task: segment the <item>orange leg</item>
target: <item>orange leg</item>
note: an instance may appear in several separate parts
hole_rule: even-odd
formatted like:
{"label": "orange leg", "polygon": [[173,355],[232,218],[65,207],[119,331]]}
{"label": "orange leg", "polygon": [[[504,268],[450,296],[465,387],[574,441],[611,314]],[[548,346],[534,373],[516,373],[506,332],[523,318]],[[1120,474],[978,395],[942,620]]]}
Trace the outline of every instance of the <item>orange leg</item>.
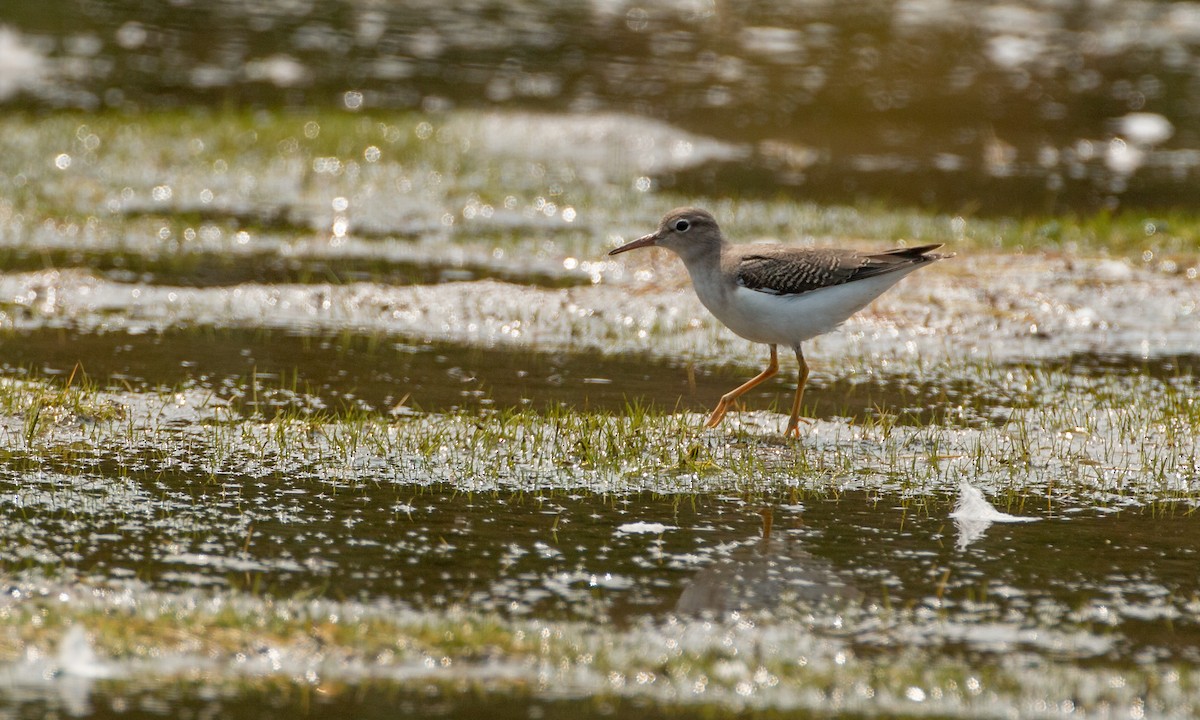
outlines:
{"label": "orange leg", "polygon": [[735,389],[724,395],[705,423],[705,427],[710,428],[716,427],[721,421],[731,405],[737,398],[773,376],[778,372],[777,348],[773,343],[770,347],[770,359],[768,367],[758,375]]}
{"label": "orange leg", "polygon": [[809,375],[809,368],[802,354],[800,346],[798,344],[794,349],[799,364],[798,387],[794,400],[788,426],[784,435],[799,438],[799,428],[800,414],[802,401],[807,379]]}
{"label": "orange leg", "polygon": [[759,513],[763,520],[762,540],[765,542],[770,540],[773,524],[773,510],[769,505],[760,509]]}

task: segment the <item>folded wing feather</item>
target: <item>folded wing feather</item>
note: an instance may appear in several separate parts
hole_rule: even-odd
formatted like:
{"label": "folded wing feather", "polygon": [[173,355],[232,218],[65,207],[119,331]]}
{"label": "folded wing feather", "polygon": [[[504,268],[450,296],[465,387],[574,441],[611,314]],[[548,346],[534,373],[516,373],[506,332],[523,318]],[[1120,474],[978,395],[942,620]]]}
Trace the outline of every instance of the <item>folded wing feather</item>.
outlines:
{"label": "folded wing feather", "polygon": [[925,264],[948,256],[930,252],[942,246],[934,244],[908,248],[899,248],[877,253],[869,253],[832,249],[804,249],[770,246],[754,246],[738,259],[737,276],[740,285],[752,290],[779,295],[799,294],[826,287],[862,280],[918,264]]}

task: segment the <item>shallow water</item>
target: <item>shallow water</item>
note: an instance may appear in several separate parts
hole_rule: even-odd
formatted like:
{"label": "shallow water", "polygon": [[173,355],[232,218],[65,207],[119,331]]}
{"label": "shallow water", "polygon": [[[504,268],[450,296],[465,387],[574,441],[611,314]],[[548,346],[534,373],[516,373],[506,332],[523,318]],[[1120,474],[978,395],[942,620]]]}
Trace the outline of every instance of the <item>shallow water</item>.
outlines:
{"label": "shallow water", "polygon": [[[1056,500],[1007,508],[1035,522],[971,528],[947,517],[953,497],[906,497],[863,491],[747,499],[708,494],[465,493],[452,486],[408,487],[385,484],[327,492],[295,479],[219,486],[161,474],[134,482],[123,498],[108,481],[11,475],[3,497],[6,568],[51,568],[85,586],[111,588],[92,598],[42,583],[11,585],[5,603],[11,613],[60,594],[59,607],[86,610],[97,602],[156,614],[181,601],[179,617],[221,604],[204,598],[219,586],[252,592],[236,605],[251,625],[256,617],[345,615],[348,628],[389,617],[434,624],[446,613],[461,623],[480,616],[500,626],[532,620],[548,633],[602,637],[639,655],[667,650],[647,691],[581,700],[597,691],[586,660],[555,692],[519,690],[537,669],[499,655],[479,667],[447,646],[442,672],[386,653],[329,664],[322,650],[302,649],[265,636],[233,675],[260,676],[271,664],[310,681],[280,687],[279,706],[331,712],[388,705],[430,707],[448,717],[470,717],[480,697],[498,691],[500,704],[571,709],[588,717],[680,699],[664,686],[674,675],[711,683],[712,712],[728,712],[718,677],[755,676],[755,666],[810,668],[813,683],[831,668],[873,693],[915,693],[887,677],[912,662],[954,662],[967,673],[958,680],[923,678],[915,686],[931,711],[958,714],[967,692],[958,682],[1039,687],[1039,672],[1068,673],[1061,689],[1083,710],[1137,701],[1162,711],[1174,691],[1141,689],[1131,674],[1140,665],[1169,675],[1200,660],[1200,591],[1194,570],[1198,540],[1193,514],[1183,506],[1103,511]],[[90,665],[67,665],[49,685],[13,673],[5,681],[26,697],[21,712],[64,705],[98,718],[138,696],[162,710],[204,704],[239,718],[263,711],[261,689],[205,691],[186,682],[146,693],[144,674],[102,655]],[[756,688],[756,703],[816,711],[822,704],[795,695],[803,686],[765,683]],[[742,670],[709,665],[703,647],[737,635],[735,646],[758,657]],[[1089,677],[1129,678],[1130,692],[1110,689],[1097,706]],[[987,713],[1005,706],[1008,689],[967,706]],[[687,636],[702,645],[680,657],[677,643]],[[793,645],[774,636],[799,631],[805,639]],[[324,610],[311,605],[318,596],[342,603]],[[199,668],[202,661],[184,657],[169,662]],[[687,715],[694,700],[668,712]],[[69,533],[71,552],[59,549]]]}
{"label": "shallow water", "polygon": [[1132,372],[1166,380],[1176,379],[1185,381],[1200,376],[1200,355],[1188,354],[1175,355],[1168,357],[1143,357],[1100,353],[1096,354],[1082,354],[1068,358],[1065,362],[1072,372],[1096,376],[1113,373],[1122,374]]}
{"label": "shallow water", "polygon": [[[591,114],[615,111],[651,116],[740,146],[739,158],[656,175],[654,181],[690,194],[718,185],[771,196],[784,188],[828,203],[873,197],[951,210],[1075,209],[1188,205],[1197,176],[1195,8],[1178,3],[1062,5],[1020,1],[1001,3],[953,2],[761,4],[751,9],[704,2],[665,3],[649,7],[603,2],[570,4],[525,0],[449,10],[422,1],[386,5],[348,0],[258,3],[251,9],[234,2],[169,5],[137,0],[110,3],[55,0],[6,13],[1,57],[12,71],[0,85],[0,101],[28,107],[124,110],[185,106],[338,107],[351,112],[418,108],[431,112],[483,107]],[[69,32],[58,20],[73,17]]]}
{"label": "shallow water", "polygon": [[524,272],[492,265],[455,262],[388,260],[384,258],[282,257],[274,250],[233,256],[207,252],[151,257],[135,252],[119,254],[107,249],[97,252],[66,249],[26,249],[0,251],[0,265],[11,272],[34,271],[49,268],[86,268],[104,279],[118,283],[205,288],[231,286],[246,283],[280,284],[295,283],[321,283],[342,284],[366,282],[398,286],[481,280],[499,280],[549,288],[564,288],[589,284],[591,279],[580,274]]}
{"label": "shallow water", "polygon": [[[466,691],[455,683],[428,682],[414,688],[379,682],[352,688],[335,684],[297,691],[278,688],[246,691],[230,697],[194,686],[179,685],[168,695],[172,715],[210,715],[224,718],[283,719],[295,716],[298,706],[307,717],[379,719],[409,717],[436,718],[468,718],[484,716],[501,720],[524,720],[532,716],[548,720],[576,718],[582,716],[615,717],[635,716],[649,720],[694,717],[735,717],[735,712],[715,714],[708,709],[689,712],[641,698],[614,698],[603,700],[543,697],[530,693],[516,693],[479,688]],[[168,706],[160,691],[135,687],[103,688],[88,691],[84,700],[57,698],[28,702],[14,718],[42,718],[59,711],[95,718],[159,718],[167,714]]]}
{"label": "shallow water", "polygon": [[[1116,661],[1145,653],[1160,660],[1200,661],[1200,628],[1194,602],[1200,591],[1194,571],[1199,537],[1192,513],[1185,506],[1102,511],[1061,501],[1026,502],[1018,511],[1036,523],[987,527],[977,533],[947,517],[954,498],[933,496],[905,499],[861,491],[752,500],[718,495],[595,494],[549,490],[465,492],[451,485],[416,487],[388,482],[341,490],[307,478],[220,482],[179,469],[117,484],[103,477],[116,468],[105,462],[96,468],[103,474],[4,473],[7,539],[0,559],[9,569],[51,567],[101,585],[132,578],[154,590],[231,587],[285,597],[314,595],[363,602],[386,600],[422,612],[467,607],[473,612],[545,619],[631,622],[677,612],[689,615],[763,611],[786,618],[828,601],[849,600],[865,614],[921,611],[885,631],[863,616],[856,640],[869,647],[936,643],[976,651],[1023,647]],[[944,637],[920,635],[924,612],[934,612]],[[1026,626],[1045,625],[1048,637],[1020,632]],[[770,536],[763,539],[763,512],[771,516]],[[1004,623],[1000,637],[990,637],[993,622]]]}
{"label": "shallow water", "polygon": [[[300,335],[281,331],[204,328],[142,333],[85,333],[62,328],[0,334],[1,371],[11,376],[69,376],[78,366],[83,375],[110,388],[166,389],[179,388],[211,393],[253,413],[273,414],[296,412],[343,414],[348,411],[390,412],[401,408],[437,413],[463,409],[507,409],[560,407],[623,414],[631,405],[698,412],[715,405],[721,395],[752,376],[746,367],[697,367],[678,359],[467,346],[380,335]],[[874,375],[866,379],[830,377],[822,373],[809,379],[805,413],[813,417],[839,416],[860,420],[887,412],[903,423],[943,422],[951,412],[964,423],[983,423],[999,414],[998,399],[979,392],[966,379],[947,384],[900,376]],[[795,388],[794,370],[785,367],[779,379],[745,396],[743,406],[760,409],[788,407]]]}
{"label": "shallow water", "polygon": [[[952,2],[746,10],[695,2],[645,7],[519,3],[468,8],[348,2],[170,4],[60,0],[0,16],[0,103],[25,109],[0,120],[0,717],[216,714],[223,716],[660,717],[795,716],[1194,716],[1200,705],[1200,588],[1195,576],[1200,488],[1195,221],[1156,208],[1189,203],[1196,177],[1194,8],[1180,4],[1065,6]],[[697,302],[677,261],[653,250],[611,261],[605,251],[649,230],[667,207],[709,206],[732,236],[813,246],[948,243],[958,256],[905,281],[839,330],[804,347],[813,369],[799,441],[780,437],[794,385],[792,357],[714,431],[700,428],[716,398],[760,370],[767,352],[722,330]],[[1148,209],[1047,222],[985,217],[996,210]],[[949,210],[942,215],[884,208],[880,199]]]}

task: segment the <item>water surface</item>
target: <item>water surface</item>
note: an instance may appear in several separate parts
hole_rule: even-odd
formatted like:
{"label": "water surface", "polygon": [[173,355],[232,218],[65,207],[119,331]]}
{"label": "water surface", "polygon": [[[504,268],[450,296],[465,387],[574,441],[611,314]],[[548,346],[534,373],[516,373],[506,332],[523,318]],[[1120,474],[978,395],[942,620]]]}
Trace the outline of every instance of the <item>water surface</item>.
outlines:
{"label": "water surface", "polygon": [[385,5],[347,0],[259,3],[249,9],[235,2],[166,5],[138,0],[99,4],[80,0],[56,0],[6,12],[4,54],[14,73],[0,88],[0,101],[23,107],[129,111],[181,106],[341,107],[349,111],[418,108],[436,113],[465,107],[514,108],[585,115],[612,110],[650,116],[744,147],[743,157],[680,173],[663,173],[655,181],[691,193],[717,184],[747,193],[789,193],[835,202],[871,197],[961,212],[1187,206],[1198,169],[1195,9],[1185,3],[1111,4],[1061,7],[1032,2],[952,2],[760,4],[752,8],[699,2],[646,7],[621,3],[550,3],[533,0],[450,10],[419,2]]}

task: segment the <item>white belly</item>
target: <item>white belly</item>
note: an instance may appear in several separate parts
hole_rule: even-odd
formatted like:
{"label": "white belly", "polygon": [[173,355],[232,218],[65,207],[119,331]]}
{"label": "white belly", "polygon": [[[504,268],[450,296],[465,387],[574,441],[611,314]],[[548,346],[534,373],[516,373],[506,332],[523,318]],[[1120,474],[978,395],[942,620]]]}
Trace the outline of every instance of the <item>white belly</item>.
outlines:
{"label": "white belly", "polygon": [[731,292],[720,294],[704,292],[697,286],[698,295],[710,312],[735,333],[751,341],[795,347],[804,341],[833,330],[920,265],[914,265],[909,268],[865,279],[795,295],[777,295],[752,290],[739,286]]}

